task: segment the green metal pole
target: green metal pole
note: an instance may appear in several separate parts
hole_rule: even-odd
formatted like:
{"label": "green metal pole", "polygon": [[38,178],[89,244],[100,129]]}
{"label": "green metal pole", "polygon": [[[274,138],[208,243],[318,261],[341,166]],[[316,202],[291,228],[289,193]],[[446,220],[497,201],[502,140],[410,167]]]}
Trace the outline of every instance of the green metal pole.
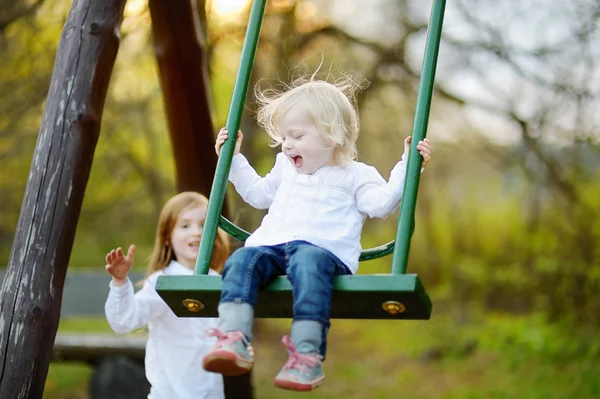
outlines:
{"label": "green metal pole", "polygon": [[195,268],[195,274],[208,274],[212,252],[227,186],[230,168],[240,123],[254,59],[257,47],[266,4],[267,0],[254,0],[251,10],[239,67],[226,124],[229,136],[222,148],[217,165],[209,199],[206,218]]}
{"label": "green metal pole", "polygon": [[440,43],[445,6],[445,0],[434,0],[431,13],[421,77],[412,132],[411,149],[408,160],[406,180],[401,205],[391,270],[391,274],[402,274],[406,273],[411,238],[414,227],[414,218],[422,158],[416,149],[417,144],[426,137],[427,128],[434,82],[436,66]]}

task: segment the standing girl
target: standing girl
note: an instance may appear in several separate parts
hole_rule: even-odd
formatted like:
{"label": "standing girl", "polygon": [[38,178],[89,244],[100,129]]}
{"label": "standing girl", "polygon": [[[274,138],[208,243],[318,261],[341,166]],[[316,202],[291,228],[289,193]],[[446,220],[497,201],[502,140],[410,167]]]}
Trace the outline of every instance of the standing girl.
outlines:
{"label": "standing girl", "polygon": [[[160,213],[154,247],[142,289],[134,294],[134,287],[127,275],[133,263],[135,246],[131,245],[126,255],[119,247],[106,255],[106,269],[111,275],[110,289],[105,306],[106,319],[117,334],[124,334],[148,325],[149,336],[146,348],[145,364],[146,376],[152,387],[148,399],[224,399],[222,375],[205,371],[200,367],[202,358],[209,350],[215,340],[205,336],[204,331],[208,328],[216,325],[216,319],[200,318],[178,318],[157,293],[155,286],[158,277],[162,275],[189,275],[193,274],[208,203],[206,197],[194,192],[183,192],[171,198],[165,205]],[[219,229],[214,247],[209,274],[219,274],[229,253],[229,243],[225,233]]]}
{"label": "standing girl", "polygon": [[[393,168],[387,183],[373,166],[355,161],[357,155],[356,142],[359,131],[359,117],[352,101],[352,91],[356,86],[349,80],[334,84],[314,79],[314,75],[310,79],[298,80],[285,92],[257,92],[259,104],[258,121],[271,137],[273,145],[282,146],[273,168],[265,177],[260,177],[239,151],[243,136],[239,131],[230,172],[229,179],[245,201],[255,208],[269,209],[260,226],[227,261],[223,273],[222,293],[219,308],[219,329],[211,329],[210,333],[219,339],[204,359],[204,369],[228,375],[246,373],[253,367],[254,355],[251,345],[253,313],[258,291],[278,275],[286,275],[293,287],[293,322],[290,336],[282,337],[290,357],[273,381],[275,385],[284,389],[307,391],[319,386],[325,378],[321,364],[326,352],[326,338],[330,325],[329,315],[334,276],[350,274],[357,272],[362,228],[366,217],[385,218],[398,208],[403,191],[410,136],[405,140],[402,160]],[[431,145],[427,139],[417,144],[425,166],[430,159]],[[220,130],[215,147],[218,154],[228,135],[227,130]]]}

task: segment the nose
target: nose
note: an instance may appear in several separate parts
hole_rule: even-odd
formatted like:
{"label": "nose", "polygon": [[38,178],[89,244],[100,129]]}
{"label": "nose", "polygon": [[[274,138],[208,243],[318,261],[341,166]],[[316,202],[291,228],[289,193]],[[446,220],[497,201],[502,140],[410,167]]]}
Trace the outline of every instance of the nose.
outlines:
{"label": "nose", "polygon": [[282,143],[282,148],[289,150],[293,148],[293,146],[290,140],[288,140],[284,139]]}
{"label": "nose", "polygon": [[194,225],[192,228],[192,234],[197,235],[201,235],[203,231],[203,226],[199,225]]}

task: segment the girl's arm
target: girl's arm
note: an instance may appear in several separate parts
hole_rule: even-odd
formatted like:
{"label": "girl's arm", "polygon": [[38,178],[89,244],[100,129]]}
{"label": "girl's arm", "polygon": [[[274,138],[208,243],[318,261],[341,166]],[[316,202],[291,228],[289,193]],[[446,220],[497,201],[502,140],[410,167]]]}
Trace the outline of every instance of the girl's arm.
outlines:
{"label": "girl's arm", "polygon": [[158,318],[169,308],[156,292],[155,285],[158,276],[155,274],[146,279],[142,289],[138,292],[134,294],[134,288],[132,283],[128,278],[125,284],[117,286],[111,280],[109,293],[105,306],[105,312],[108,323],[115,332],[119,334],[128,333],[143,327],[153,318]]}
{"label": "girl's arm", "polygon": [[158,274],[153,274],[147,278],[142,289],[135,295],[133,286],[128,277],[128,273],[134,261],[135,245],[131,244],[126,255],[120,247],[115,250],[111,250],[106,256],[106,270],[112,277],[109,294],[105,306],[105,312],[107,320],[116,333],[127,333],[145,326],[149,322],[151,317],[159,317],[168,307],[158,295],[155,289],[155,285]]}
{"label": "girl's arm", "polygon": [[277,155],[275,164],[272,170],[264,177],[259,176],[249,163],[247,159],[241,153],[235,155],[232,160],[229,178],[245,202],[257,209],[268,209],[272,203],[281,180],[282,170],[283,166],[286,161],[285,157],[281,152]]}
{"label": "girl's arm", "polygon": [[[401,200],[404,187],[408,154],[410,150],[411,135],[404,140],[404,152],[401,160],[391,171],[389,182],[386,183],[374,167],[361,164],[364,170],[359,170],[355,182],[355,196],[359,211],[366,214],[371,217],[385,218],[397,209]],[[416,147],[423,159],[422,168],[425,168],[431,158],[431,143],[427,138],[418,143]]]}
{"label": "girl's arm", "polygon": [[405,182],[406,164],[406,157],[404,154],[402,159],[391,171],[390,178],[388,182],[381,176],[375,167],[362,164],[360,169],[356,172],[355,187],[355,194],[358,210],[372,218],[385,218],[397,209],[401,200]]}

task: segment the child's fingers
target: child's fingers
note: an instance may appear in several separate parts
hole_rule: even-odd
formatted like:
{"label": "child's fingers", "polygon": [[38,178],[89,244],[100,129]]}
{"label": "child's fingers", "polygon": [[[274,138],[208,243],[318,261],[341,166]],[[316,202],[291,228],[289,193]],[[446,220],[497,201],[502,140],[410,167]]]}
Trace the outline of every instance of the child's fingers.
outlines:
{"label": "child's fingers", "polygon": [[109,265],[110,264],[114,262],[115,254],[115,250],[111,250],[106,256],[106,261]]}
{"label": "child's fingers", "polygon": [[417,147],[417,148],[421,154],[425,153],[430,154],[431,152],[430,148],[424,147]]}
{"label": "child's fingers", "polygon": [[228,137],[228,131],[225,129],[223,129],[219,132],[218,137],[226,137],[224,138]]}
{"label": "child's fingers", "polygon": [[226,140],[228,136],[226,135],[222,136],[218,136],[216,142],[216,146],[221,147],[224,143]]}
{"label": "child's fingers", "polygon": [[410,145],[412,138],[413,137],[409,136],[404,139],[404,154],[408,154],[408,153],[410,149]]}
{"label": "child's fingers", "polygon": [[428,141],[419,141],[419,145],[416,147],[420,148],[424,148],[431,149],[431,143]]}
{"label": "child's fingers", "polygon": [[430,154],[431,152],[431,147],[430,143],[422,142],[420,142],[420,143],[417,147],[421,154],[425,153]]}
{"label": "child's fingers", "polygon": [[127,258],[130,262],[132,262],[134,257],[135,251],[135,245],[133,244],[131,244],[128,249]]}

